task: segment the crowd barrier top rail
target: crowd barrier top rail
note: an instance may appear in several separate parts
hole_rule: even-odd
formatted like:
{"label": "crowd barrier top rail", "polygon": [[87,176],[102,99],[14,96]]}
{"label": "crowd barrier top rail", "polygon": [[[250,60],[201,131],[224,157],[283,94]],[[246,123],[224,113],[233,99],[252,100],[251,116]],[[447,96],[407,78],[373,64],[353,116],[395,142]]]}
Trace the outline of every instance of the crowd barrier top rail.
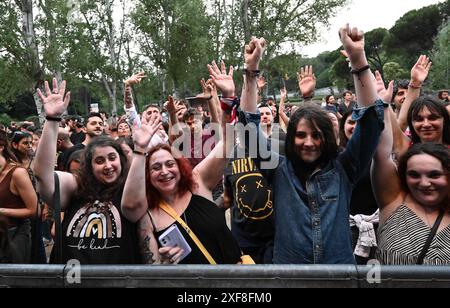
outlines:
{"label": "crowd barrier top rail", "polygon": [[140,265],[136,266],[104,265],[93,266],[89,265],[78,266],[56,265],[0,265],[0,287],[6,288],[13,287],[51,287],[62,288],[85,287],[108,288],[225,288],[250,288],[254,289],[275,288],[385,288],[408,287],[439,287],[450,288],[450,266],[376,266],[332,265],[188,265],[156,265],[152,266]]}

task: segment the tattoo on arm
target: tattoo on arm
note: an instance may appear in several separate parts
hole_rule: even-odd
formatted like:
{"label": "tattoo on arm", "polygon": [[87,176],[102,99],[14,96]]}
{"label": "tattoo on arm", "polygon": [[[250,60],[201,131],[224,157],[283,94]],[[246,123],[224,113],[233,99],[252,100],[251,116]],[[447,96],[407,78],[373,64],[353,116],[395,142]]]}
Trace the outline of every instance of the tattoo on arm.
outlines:
{"label": "tattoo on arm", "polygon": [[154,264],[155,262],[154,255],[151,251],[150,246],[150,242],[151,238],[149,234],[147,234],[140,242],[140,247],[142,258],[144,264]]}

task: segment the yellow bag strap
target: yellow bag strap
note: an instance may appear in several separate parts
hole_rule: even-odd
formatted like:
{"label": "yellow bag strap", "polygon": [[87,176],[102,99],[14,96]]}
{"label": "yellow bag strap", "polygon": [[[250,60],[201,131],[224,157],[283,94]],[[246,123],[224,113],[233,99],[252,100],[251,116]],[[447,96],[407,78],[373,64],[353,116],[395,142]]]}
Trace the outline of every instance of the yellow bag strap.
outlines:
{"label": "yellow bag strap", "polygon": [[209,262],[209,263],[214,265],[217,264],[213,258],[209,253],[201,242],[195,234],[173,209],[166,203],[162,200],[159,205],[161,209],[165,211],[168,215],[175,219],[178,223],[180,223],[191,238],[195,243],[206,258]]}

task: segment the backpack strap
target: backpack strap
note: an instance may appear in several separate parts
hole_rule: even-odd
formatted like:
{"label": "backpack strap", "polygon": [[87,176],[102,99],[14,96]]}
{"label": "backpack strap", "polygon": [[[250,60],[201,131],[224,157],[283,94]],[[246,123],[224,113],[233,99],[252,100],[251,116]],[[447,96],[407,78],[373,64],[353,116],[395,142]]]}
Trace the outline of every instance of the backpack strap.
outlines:
{"label": "backpack strap", "polygon": [[62,236],[61,223],[61,219],[60,212],[61,214],[60,191],[60,184],[58,175],[55,171],[54,176],[55,184],[54,199],[53,197],[54,214],[54,219],[56,236],[55,241],[55,264],[62,264]]}

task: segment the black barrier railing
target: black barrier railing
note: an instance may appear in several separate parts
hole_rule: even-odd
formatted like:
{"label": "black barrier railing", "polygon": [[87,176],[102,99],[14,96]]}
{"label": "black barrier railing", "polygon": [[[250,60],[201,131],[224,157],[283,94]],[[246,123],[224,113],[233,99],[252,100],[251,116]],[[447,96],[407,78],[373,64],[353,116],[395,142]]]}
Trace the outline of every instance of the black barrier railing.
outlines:
{"label": "black barrier railing", "polygon": [[343,265],[260,265],[246,266],[242,265],[222,266],[197,265],[157,266],[85,266],[45,265],[0,265],[0,287],[46,287],[69,288],[79,287],[122,288],[136,287],[155,288],[262,288],[350,288],[427,287],[450,287],[450,267],[418,266],[404,266],[383,267]]}

